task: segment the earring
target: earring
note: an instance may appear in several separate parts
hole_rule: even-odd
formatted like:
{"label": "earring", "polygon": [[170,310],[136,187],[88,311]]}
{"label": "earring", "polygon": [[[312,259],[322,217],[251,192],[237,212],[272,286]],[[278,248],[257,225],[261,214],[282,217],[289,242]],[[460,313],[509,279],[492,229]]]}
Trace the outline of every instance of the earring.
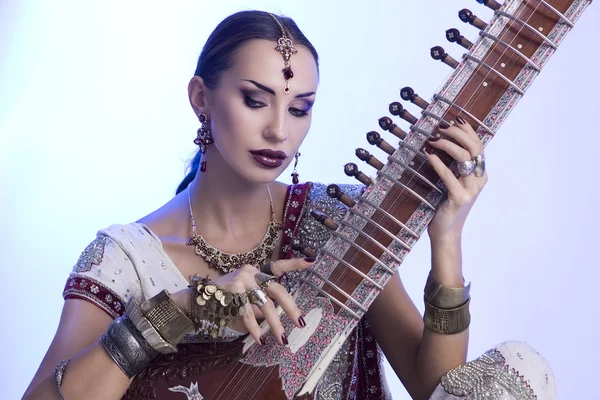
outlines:
{"label": "earring", "polygon": [[[200,152],[204,155],[206,152],[208,146],[213,143],[213,138],[208,125],[209,118],[207,114],[202,112],[198,116],[201,126],[197,132],[197,136],[194,140],[194,143],[200,147]],[[201,172],[206,172],[206,161],[201,161]]]}
{"label": "earring", "polygon": [[299,183],[299,175],[297,171],[297,167],[299,158],[301,155],[300,151],[299,153],[298,151],[295,156],[295,162],[293,171],[291,175],[292,177],[292,181],[295,185]]}

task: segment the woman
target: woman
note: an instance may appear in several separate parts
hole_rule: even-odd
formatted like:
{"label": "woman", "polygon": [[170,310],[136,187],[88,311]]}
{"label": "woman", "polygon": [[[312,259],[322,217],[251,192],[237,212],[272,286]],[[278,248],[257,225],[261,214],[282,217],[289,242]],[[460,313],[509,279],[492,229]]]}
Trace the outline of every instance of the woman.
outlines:
{"label": "woman", "polygon": [[[312,266],[315,258],[302,258],[290,248],[291,237],[299,236],[316,248],[325,243],[330,235],[308,215],[309,208],[319,208],[338,219],[341,206],[326,198],[323,184],[297,184],[288,186],[274,181],[292,161],[298,162],[298,150],[309,129],[319,78],[317,52],[291,19],[256,11],[246,11],[227,17],[212,33],[202,51],[195,75],[189,83],[189,100],[202,125],[194,142],[200,147],[189,174],[179,186],[176,196],[162,207],[131,225],[114,225],[99,232],[97,238],[84,250],[65,286],[65,303],[56,336],[23,398],[113,399],[170,398],[235,398],[230,380],[219,374],[238,359],[246,332],[260,345],[288,346],[288,335],[274,308],[277,302],[298,330],[306,325],[303,313],[285,288],[271,279]],[[318,388],[319,398],[383,398],[388,396],[380,366],[380,347],[413,399],[428,399],[445,373],[467,360],[469,287],[465,287],[461,267],[461,232],[467,215],[487,179],[481,160],[483,146],[471,127],[458,117],[454,126],[440,126],[424,154],[450,192],[427,229],[432,243],[432,266],[426,295],[425,323],[396,274],[379,295],[360,324],[321,379]],[[457,179],[431,148],[448,153],[463,167]],[[274,335],[262,335],[258,323],[264,318]],[[347,186],[342,189],[355,198],[364,188]],[[259,399],[274,388],[258,387],[254,392]],[[445,313],[451,326],[442,325],[440,313]],[[220,306],[214,290],[228,300]],[[288,289],[294,282],[282,280]],[[452,293],[450,300],[442,294]]]}

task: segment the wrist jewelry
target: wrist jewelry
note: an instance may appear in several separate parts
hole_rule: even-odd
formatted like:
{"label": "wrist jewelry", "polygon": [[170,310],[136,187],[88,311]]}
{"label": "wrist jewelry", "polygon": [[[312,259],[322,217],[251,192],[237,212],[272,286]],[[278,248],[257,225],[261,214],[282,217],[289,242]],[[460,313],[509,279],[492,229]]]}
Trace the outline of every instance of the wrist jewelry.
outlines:
{"label": "wrist jewelry", "polygon": [[153,297],[144,302],[140,305],[140,309],[152,325],[167,342],[174,346],[176,346],[186,334],[193,331],[193,323],[177,306],[172,299],[167,291],[163,290]]}
{"label": "wrist jewelry", "polygon": [[177,350],[175,346],[165,340],[142,312],[139,305],[135,299],[131,298],[126,306],[126,313],[135,327],[152,348],[162,354],[168,354],[176,352]]}
{"label": "wrist jewelry", "polygon": [[470,298],[470,283],[466,287],[458,288],[453,288],[442,285],[432,278],[430,273],[425,284],[424,294],[426,301],[436,307],[444,309],[452,309],[464,304]]}
{"label": "wrist jewelry", "polygon": [[101,343],[109,355],[126,375],[131,378],[142,370],[160,354],[153,349],[149,345],[126,315],[113,320],[107,331],[101,338]]}
{"label": "wrist jewelry", "polygon": [[470,298],[463,304],[455,308],[447,309],[439,308],[431,304],[425,298],[425,312],[423,318],[425,327],[430,330],[442,334],[454,334],[462,332],[468,328],[470,324],[470,314],[469,310]]}
{"label": "wrist jewelry", "polygon": [[245,315],[246,311],[245,307],[248,302],[248,297],[247,293],[232,293],[225,290],[217,285],[210,283],[208,277],[201,279],[196,275],[191,278],[190,290],[196,295],[191,295],[191,303],[195,302],[196,312],[193,319],[194,325],[198,327],[199,334],[210,337],[214,339],[225,336],[225,329],[231,321]]}
{"label": "wrist jewelry", "polygon": [[62,381],[67,367],[70,360],[68,358],[67,360],[63,360],[56,366],[55,370],[54,379],[56,386],[58,392],[61,398],[61,400],[66,400],[66,397],[65,397],[61,387]]}

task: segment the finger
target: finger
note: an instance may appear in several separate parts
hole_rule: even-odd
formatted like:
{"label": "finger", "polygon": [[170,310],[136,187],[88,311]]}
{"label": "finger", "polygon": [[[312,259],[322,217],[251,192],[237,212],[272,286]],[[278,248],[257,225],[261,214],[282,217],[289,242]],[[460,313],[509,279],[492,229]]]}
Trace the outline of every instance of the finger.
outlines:
{"label": "finger", "polygon": [[444,163],[437,155],[429,153],[427,150],[427,145],[423,149],[423,153],[424,153],[428,161],[431,165],[449,191],[453,193],[459,193],[465,190],[461,184],[454,174]]}
{"label": "finger", "polygon": [[302,312],[296,304],[293,298],[287,291],[283,286],[277,283],[272,283],[265,289],[269,297],[277,301],[287,315],[290,320],[299,328],[302,328],[307,325],[302,317]]}
{"label": "finger", "polygon": [[[458,126],[451,126],[447,128],[439,127],[439,131],[448,137],[452,139],[469,152],[471,158],[483,153],[483,144],[468,124],[462,124]],[[472,134],[468,132],[472,132]]]}
{"label": "finger", "polygon": [[245,309],[245,313],[242,319],[243,323],[251,336],[253,337],[256,342],[262,344],[260,345],[265,345],[266,343],[264,338],[262,338],[262,332],[258,323],[255,315],[253,309],[249,303],[243,306]]}
{"label": "finger", "polygon": [[314,264],[315,260],[314,258],[294,258],[292,259],[288,259],[273,261],[271,261],[271,269],[274,275],[279,278],[284,274],[291,271],[306,269]]}
{"label": "finger", "polygon": [[285,334],[285,330],[280,320],[275,308],[273,301],[270,299],[268,299],[266,304],[260,307],[263,314],[273,333],[277,339],[279,344],[284,345],[288,344],[287,340],[287,336]]}
{"label": "finger", "polygon": [[444,151],[448,154],[455,160],[459,162],[463,161],[467,161],[472,159],[471,153],[466,149],[451,141],[446,139],[442,139],[435,141],[429,141],[430,146]]}

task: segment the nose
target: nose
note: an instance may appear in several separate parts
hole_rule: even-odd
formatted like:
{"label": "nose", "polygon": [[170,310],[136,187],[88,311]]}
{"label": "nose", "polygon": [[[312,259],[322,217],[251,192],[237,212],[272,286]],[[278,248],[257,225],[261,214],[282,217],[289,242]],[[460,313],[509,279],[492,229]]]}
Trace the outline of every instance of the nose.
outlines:
{"label": "nose", "polygon": [[287,140],[288,134],[285,111],[274,111],[274,112],[269,123],[266,127],[263,133],[264,137],[271,141],[278,142],[282,142]]}

